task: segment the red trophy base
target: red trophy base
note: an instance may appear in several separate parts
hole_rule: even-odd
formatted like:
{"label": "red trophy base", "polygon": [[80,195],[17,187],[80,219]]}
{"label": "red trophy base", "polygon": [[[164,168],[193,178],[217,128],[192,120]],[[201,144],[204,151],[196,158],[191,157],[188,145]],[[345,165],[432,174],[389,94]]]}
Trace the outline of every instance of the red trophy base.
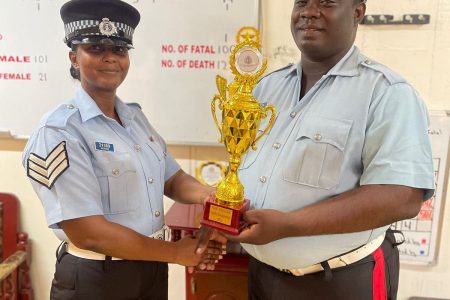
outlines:
{"label": "red trophy base", "polygon": [[235,206],[231,207],[221,203],[214,199],[215,200],[208,200],[205,205],[204,211],[203,218],[200,223],[203,225],[219,230],[232,235],[237,235],[246,227],[246,223],[243,220],[243,216],[244,212],[248,210],[250,206],[250,201],[245,199],[242,204]]}

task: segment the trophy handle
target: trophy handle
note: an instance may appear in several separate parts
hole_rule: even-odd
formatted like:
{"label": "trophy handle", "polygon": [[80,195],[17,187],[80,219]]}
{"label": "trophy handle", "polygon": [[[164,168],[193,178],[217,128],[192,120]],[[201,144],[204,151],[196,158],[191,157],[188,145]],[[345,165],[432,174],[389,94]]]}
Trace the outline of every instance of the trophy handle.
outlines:
{"label": "trophy handle", "polygon": [[227,92],[227,80],[219,75],[217,75],[216,78],[216,85],[218,89],[220,97],[223,99],[227,99],[226,90]]}
{"label": "trophy handle", "polygon": [[216,111],[216,102],[219,101],[219,109],[223,109],[223,98],[216,94],[211,102],[211,109],[214,121],[221,135],[221,136],[219,140],[220,143],[224,141],[223,136],[220,126],[220,125],[217,118]]}
{"label": "trophy handle", "polygon": [[263,112],[266,116],[267,118],[267,112],[270,111],[271,111],[271,116],[269,122],[269,123],[267,126],[259,136],[257,136],[252,144],[252,148],[253,150],[257,150],[256,144],[272,127],[274,123],[276,114],[276,111],[274,107],[275,106],[269,105],[263,109]]}

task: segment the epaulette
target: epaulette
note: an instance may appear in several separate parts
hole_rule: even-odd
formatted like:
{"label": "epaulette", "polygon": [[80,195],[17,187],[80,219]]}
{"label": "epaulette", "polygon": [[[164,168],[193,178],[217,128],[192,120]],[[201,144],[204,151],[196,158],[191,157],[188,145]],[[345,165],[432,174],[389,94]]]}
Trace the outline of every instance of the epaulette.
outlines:
{"label": "epaulette", "polygon": [[403,83],[407,82],[403,77],[398,74],[382,64],[370,59],[367,59],[360,63],[362,65],[377,72],[379,72],[383,74],[383,75],[390,84]]}
{"label": "epaulette", "polygon": [[292,67],[294,65],[293,63],[289,63],[289,64],[279,69],[277,69],[267,74],[266,74],[257,81],[259,82],[263,79],[275,73],[280,72],[287,69]]}
{"label": "epaulette", "polygon": [[140,104],[135,102],[130,102],[132,103],[127,103],[125,104],[132,107],[136,107],[142,110],[142,108]]}
{"label": "epaulette", "polygon": [[60,105],[55,109],[44,116],[41,121],[40,124],[41,127],[48,126],[61,128],[66,126],[68,119],[77,112],[78,112],[78,108],[74,106],[75,105],[69,103],[65,103]]}

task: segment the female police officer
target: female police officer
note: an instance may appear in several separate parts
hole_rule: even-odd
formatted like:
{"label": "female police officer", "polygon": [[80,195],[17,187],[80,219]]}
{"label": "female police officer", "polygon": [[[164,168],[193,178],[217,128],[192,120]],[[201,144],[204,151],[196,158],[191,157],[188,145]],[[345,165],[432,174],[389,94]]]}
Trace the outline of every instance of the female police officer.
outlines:
{"label": "female police officer", "polygon": [[128,51],[132,46],[132,34],[140,19],[139,12],[132,6],[119,0],[71,0],[61,7],[61,16],[64,22],[66,34],[65,41],[70,48],[71,74],[81,82],[81,86],[72,100],[61,105],[45,116],[27,144],[24,154],[24,163],[34,188],[44,206],[49,227],[57,231],[60,238],[66,243],[58,253],[55,276],[52,284],[51,299],[167,299],[168,262],[189,266],[194,266],[206,261],[212,262],[218,258],[221,251],[218,243],[210,242],[207,250],[195,252],[197,241],[188,237],[174,243],[164,241],[163,194],[183,203],[202,203],[211,191],[183,172],[173,158],[168,154],[166,144],[149,123],[137,104],[125,104],[116,95],[116,90],[125,79],[130,64]]}

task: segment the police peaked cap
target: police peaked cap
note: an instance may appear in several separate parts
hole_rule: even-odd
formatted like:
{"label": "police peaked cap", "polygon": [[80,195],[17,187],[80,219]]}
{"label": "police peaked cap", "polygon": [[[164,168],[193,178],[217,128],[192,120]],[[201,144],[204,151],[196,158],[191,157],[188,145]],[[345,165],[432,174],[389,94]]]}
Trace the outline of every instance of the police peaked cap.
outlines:
{"label": "police peaked cap", "polygon": [[132,47],[132,39],[134,31],[140,20],[140,14],[133,6],[120,0],[70,0],[63,5],[60,10],[61,17],[64,23],[65,33],[65,37],[64,42],[70,47],[75,44],[104,43],[122,46]]}

